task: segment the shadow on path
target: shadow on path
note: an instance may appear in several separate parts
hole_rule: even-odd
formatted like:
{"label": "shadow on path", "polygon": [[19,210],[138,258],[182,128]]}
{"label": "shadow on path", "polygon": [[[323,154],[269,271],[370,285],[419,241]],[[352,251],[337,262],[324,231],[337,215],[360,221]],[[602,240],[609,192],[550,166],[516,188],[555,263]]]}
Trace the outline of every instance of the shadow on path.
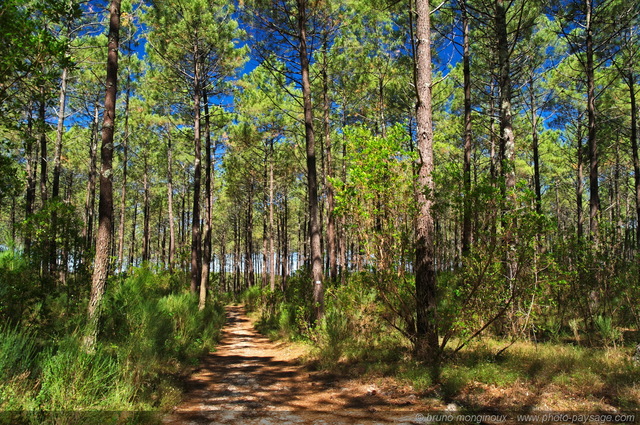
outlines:
{"label": "shadow on path", "polygon": [[390,401],[381,394],[363,385],[340,379],[334,376],[308,370],[296,361],[296,355],[280,344],[276,344],[256,331],[240,306],[228,306],[227,311],[227,321],[217,351],[206,356],[202,364],[193,374],[186,383],[187,390],[183,403],[175,408],[174,412],[162,421],[166,424],[297,424],[315,423],[320,424],[369,424],[380,423],[409,424],[416,423],[416,412],[407,407],[408,403],[395,400]]}

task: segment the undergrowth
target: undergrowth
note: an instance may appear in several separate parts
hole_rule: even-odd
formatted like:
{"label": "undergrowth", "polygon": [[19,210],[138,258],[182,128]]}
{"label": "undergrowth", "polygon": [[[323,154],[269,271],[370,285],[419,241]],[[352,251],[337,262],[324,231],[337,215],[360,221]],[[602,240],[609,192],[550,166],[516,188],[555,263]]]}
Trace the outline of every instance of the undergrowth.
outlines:
{"label": "undergrowth", "polygon": [[158,421],[153,413],[175,406],[181,395],[180,375],[199,362],[200,357],[215,346],[224,320],[224,310],[219,302],[211,302],[200,312],[196,296],[186,292],[176,293],[171,291],[173,277],[141,268],[128,277],[116,277],[111,280],[105,298],[98,342],[94,352],[88,353],[82,348],[83,318],[84,311],[80,309],[70,318],[65,302],[49,301],[48,316],[34,325],[16,320],[0,325],[0,412],[0,423],[136,423]]}
{"label": "undergrowth", "polygon": [[[285,292],[275,293],[257,286],[247,289],[240,298],[258,318],[256,328],[271,338],[308,341],[312,346],[312,364],[339,374],[376,379],[387,377],[401,381],[424,396],[434,398],[440,403],[454,402],[470,410],[486,408],[485,402],[492,397],[491,388],[500,388],[503,393],[514,392],[513,404],[509,408],[524,408],[547,402],[544,398],[548,396],[562,398],[566,393],[582,398],[585,406],[601,406],[605,404],[621,409],[640,409],[640,367],[631,360],[631,347],[613,344],[621,339],[620,335],[609,336],[609,343],[602,346],[580,346],[578,341],[564,343],[557,340],[536,343],[524,340],[513,343],[497,336],[488,335],[469,344],[455,354],[450,347],[445,350],[444,359],[437,368],[427,362],[418,361],[412,356],[411,343],[391,323],[388,310],[380,300],[376,287],[368,282],[369,277],[364,274],[354,276],[342,285],[328,286],[325,296],[325,318],[319,323],[310,326],[311,301],[303,290],[311,281],[304,274],[290,279]],[[519,391],[530,396],[519,399]],[[453,340],[451,346],[455,347],[459,341]]]}

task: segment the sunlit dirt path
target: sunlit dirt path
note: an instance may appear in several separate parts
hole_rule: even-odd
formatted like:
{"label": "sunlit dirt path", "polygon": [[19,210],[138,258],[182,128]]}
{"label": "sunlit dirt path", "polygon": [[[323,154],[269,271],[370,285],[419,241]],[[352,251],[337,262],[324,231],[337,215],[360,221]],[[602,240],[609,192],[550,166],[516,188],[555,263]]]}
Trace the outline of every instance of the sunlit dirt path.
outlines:
{"label": "sunlit dirt path", "polygon": [[416,420],[417,409],[411,396],[386,393],[378,389],[374,385],[346,379],[310,370],[296,360],[298,355],[285,343],[275,343],[256,332],[241,306],[229,306],[227,310],[228,319],[217,351],[208,355],[187,382],[187,392],[182,403],[162,421],[166,424],[382,424],[404,424],[421,423]]}

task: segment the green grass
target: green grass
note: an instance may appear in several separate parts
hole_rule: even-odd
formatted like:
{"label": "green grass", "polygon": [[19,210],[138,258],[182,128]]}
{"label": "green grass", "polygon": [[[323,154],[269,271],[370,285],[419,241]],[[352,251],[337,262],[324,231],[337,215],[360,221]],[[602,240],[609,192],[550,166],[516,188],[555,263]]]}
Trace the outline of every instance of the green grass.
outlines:
{"label": "green grass", "polygon": [[[171,289],[171,279],[166,275],[158,275],[141,268],[128,278],[114,278],[109,284],[105,299],[97,346],[93,352],[87,353],[82,346],[82,327],[70,328],[58,322],[66,320],[82,324],[84,311],[80,311],[74,317],[50,315],[48,326],[29,327],[28,323],[12,326],[0,325],[0,411],[23,411],[16,417],[0,416],[0,423],[135,423],[155,420],[153,413],[170,408],[180,400],[182,386],[179,378],[190,368],[198,363],[201,356],[215,347],[225,318],[223,306],[216,302],[210,302],[203,311],[198,310],[198,298],[190,293],[174,293]],[[109,414],[105,412],[138,412],[129,414]],[[84,412],[79,418],[77,411]]]}
{"label": "green grass", "polygon": [[452,400],[464,401],[479,386],[500,387],[508,393],[518,388],[524,388],[526,392],[539,395],[546,393],[561,397],[569,393],[575,398],[582,398],[575,403],[604,403],[622,409],[640,409],[640,367],[632,363],[628,348],[608,349],[580,347],[559,343],[544,343],[518,342],[497,358],[493,355],[504,345],[504,341],[485,339],[464,349],[456,356],[442,363],[438,378],[434,379],[433,372],[428,365],[413,361],[401,360],[396,377],[426,394],[437,394],[446,402]]}

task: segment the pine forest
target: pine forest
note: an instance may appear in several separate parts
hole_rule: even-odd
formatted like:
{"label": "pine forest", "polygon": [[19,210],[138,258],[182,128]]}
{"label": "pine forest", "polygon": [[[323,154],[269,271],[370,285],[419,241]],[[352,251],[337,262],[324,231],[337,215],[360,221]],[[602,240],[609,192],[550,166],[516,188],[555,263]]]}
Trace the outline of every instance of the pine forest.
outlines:
{"label": "pine forest", "polygon": [[[640,418],[640,171],[638,131],[640,84],[640,0],[2,0],[0,7],[0,423],[186,423],[200,406],[237,415],[227,422],[220,416],[201,416],[198,423],[282,423],[270,409],[300,415],[302,423],[316,423],[344,408],[355,411],[322,423],[433,423],[433,415],[447,413],[460,423],[536,423],[541,418],[517,415],[544,412],[549,423],[596,422],[632,423]],[[199,400],[198,386],[210,388],[207,400]]]}

